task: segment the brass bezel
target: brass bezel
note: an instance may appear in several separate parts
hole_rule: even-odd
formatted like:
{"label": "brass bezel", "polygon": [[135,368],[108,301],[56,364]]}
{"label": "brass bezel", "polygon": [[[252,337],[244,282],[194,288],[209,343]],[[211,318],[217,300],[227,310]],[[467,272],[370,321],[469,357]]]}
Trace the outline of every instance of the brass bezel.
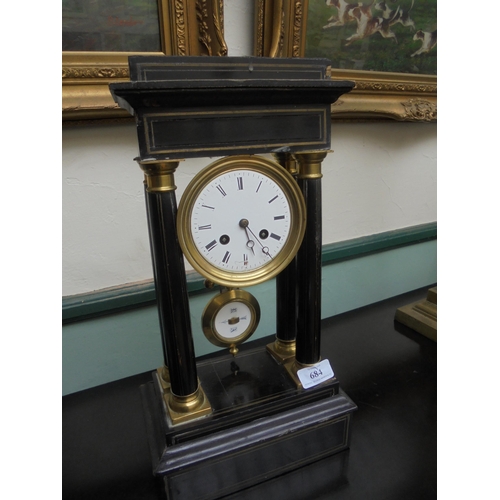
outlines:
{"label": "brass bezel", "polygon": [[[219,347],[234,347],[240,344],[249,338],[255,331],[258,326],[260,319],[260,307],[257,300],[253,295],[246,291],[238,289],[234,289],[223,292],[212,298],[204,309],[202,316],[202,329],[205,336],[211,343]],[[215,326],[215,320],[220,309],[230,302],[240,302],[249,307],[252,317],[248,327],[242,334],[229,340],[219,335]]]}
{"label": "brass bezel", "polygon": [[[301,191],[292,175],[277,163],[262,157],[243,155],[227,157],[218,160],[206,167],[195,176],[186,188],[179,204],[177,219],[177,230],[180,245],[185,256],[194,269],[206,278],[217,284],[231,288],[256,285],[272,278],[278,274],[291,262],[298,250],[304,236],[306,225],[306,207]],[[290,206],[291,221],[289,237],[279,253],[270,261],[262,267],[245,272],[236,273],[219,269],[206,260],[196,247],[191,231],[191,216],[194,205],[199,195],[212,180],[221,175],[229,172],[242,169],[254,171],[271,179],[283,190]]]}

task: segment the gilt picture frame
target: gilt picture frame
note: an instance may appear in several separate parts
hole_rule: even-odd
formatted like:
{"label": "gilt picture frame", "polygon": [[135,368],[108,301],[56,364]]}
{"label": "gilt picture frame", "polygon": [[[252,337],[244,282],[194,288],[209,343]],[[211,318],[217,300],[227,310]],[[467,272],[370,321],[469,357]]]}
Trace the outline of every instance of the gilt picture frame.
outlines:
{"label": "gilt picture frame", "polygon": [[[346,44],[353,46],[355,41],[367,44],[368,35],[363,39],[362,27],[368,23],[360,25],[359,20],[368,10],[372,25],[382,26],[385,13],[381,8],[384,4],[394,12],[389,14],[389,25],[403,10],[410,8],[403,1],[380,2],[365,0],[350,4],[352,9],[362,6],[365,12],[354,11],[348,19],[338,19],[347,11],[333,5],[345,6],[347,1],[340,5],[338,0],[257,0],[255,10],[254,54],[258,56],[275,57],[326,57],[332,60],[331,78],[354,81],[356,85],[353,91],[341,97],[332,107],[332,119],[358,119],[362,120],[381,119],[421,122],[435,122],[437,118],[437,75],[413,72],[411,67],[402,67],[404,71],[363,70],[352,67],[340,67],[338,53],[330,43],[331,51],[312,50],[312,35],[316,42],[332,34],[327,31],[341,26],[344,38],[336,44],[342,51]],[[436,19],[429,19],[424,25],[411,27],[398,25],[398,48],[404,45],[400,42],[405,36],[406,57],[411,64],[422,65],[416,54],[412,59],[412,54],[424,47],[423,41],[417,40],[419,31],[430,33],[435,27]],[[380,32],[374,33],[373,37],[396,46],[393,40],[386,40]],[[427,52],[435,58],[437,47],[435,43]],[[409,0],[410,7],[419,0]],[[397,31],[391,24],[389,31]],[[313,33],[311,26],[317,27]],[[433,69],[432,65],[424,66]]]}
{"label": "gilt picture frame", "polygon": [[[129,80],[128,59],[129,55],[227,55],[227,47],[224,41],[223,26],[223,0],[152,0],[157,2],[159,33],[157,30],[158,42],[153,45],[159,49],[150,51],[110,50],[104,45],[105,50],[86,50],[89,38],[73,36],[66,45],[72,48],[62,52],[62,121],[73,121],[122,118],[130,115],[115,103],[109,91],[109,83]],[[144,24],[143,20],[124,10],[111,16],[104,11],[93,15],[107,16],[105,23],[115,29],[115,33],[134,24]],[[86,16],[86,3],[94,7],[96,2],[88,0],[68,0],[69,15],[78,16]],[[63,2],[63,33],[65,28],[64,17],[65,2]],[[141,2],[130,1],[121,3],[132,5]],[[65,44],[63,35],[63,48]]]}

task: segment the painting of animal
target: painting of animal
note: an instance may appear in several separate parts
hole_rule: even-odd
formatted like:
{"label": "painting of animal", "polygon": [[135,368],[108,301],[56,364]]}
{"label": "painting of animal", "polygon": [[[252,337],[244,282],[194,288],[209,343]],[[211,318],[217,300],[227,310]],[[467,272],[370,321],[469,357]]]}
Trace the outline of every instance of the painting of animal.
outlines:
{"label": "painting of animal", "polygon": [[363,3],[359,2],[355,3],[349,3],[344,0],[326,0],[326,5],[337,9],[337,14],[332,15],[328,20],[328,24],[322,27],[326,29],[336,26],[342,26],[356,19],[352,16],[352,12],[355,8],[363,6]]}
{"label": "painting of animal", "polygon": [[421,47],[415,52],[410,56],[413,57],[423,54],[427,53],[437,45],[437,30],[430,32],[423,32],[422,30],[418,30],[415,34],[413,38],[414,41],[420,40],[422,43]]}
{"label": "painting of animal", "polygon": [[437,72],[437,0],[308,0],[305,52],[305,57],[322,57],[330,59],[333,68],[398,73],[417,73],[435,76]]}
{"label": "painting of animal", "polygon": [[410,12],[414,4],[414,0],[412,1],[410,8],[406,9],[399,5],[394,9],[389,6],[387,1],[382,1],[375,4],[374,8],[377,10],[382,11],[382,17],[385,19],[390,19],[391,26],[399,23],[403,26],[408,27],[413,30],[416,30],[414,21],[410,18]]}
{"label": "painting of animal", "polygon": [[355,8],[352,12],[353,17],[356,19],[358,27],[356,33],[355,33],[346,39],[346,46],[348,46],[354,42],[368,37],[376,33],[380,33],[383,38],[392,38],[397,44],[397,39],[395,33],[390,28],[390,23],[391,19],[385,19],[381,17],[372,17],[371,5],[364,6]]}

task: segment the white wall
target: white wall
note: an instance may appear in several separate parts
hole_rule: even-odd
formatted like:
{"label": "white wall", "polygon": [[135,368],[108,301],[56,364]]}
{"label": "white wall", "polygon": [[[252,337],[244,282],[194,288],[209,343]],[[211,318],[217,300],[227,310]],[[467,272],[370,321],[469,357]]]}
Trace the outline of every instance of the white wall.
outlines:
{"label": "white wall", "polygon": [[253,49],[253,33],[254,5],[256,2],[245,0],[224,0],[224,38],[228,48],[228,56],[248,56],[252,55]]}
{"label": "white wall", "polygon": [[[96,126],[71,126],[63,129],[63,295],[71,295],[152,278],[152,273],[145,214],[142,172],[134,159],[138,154],[135,124]],[[323,244],[335,242],[429,222],[436,221],[436,126],[432,124],[408,123],[333,123],[332,152],[323,163]],[[178,201],[186,185],[197,171],[212,160],[204,158],[181,162],[176,175]]]}

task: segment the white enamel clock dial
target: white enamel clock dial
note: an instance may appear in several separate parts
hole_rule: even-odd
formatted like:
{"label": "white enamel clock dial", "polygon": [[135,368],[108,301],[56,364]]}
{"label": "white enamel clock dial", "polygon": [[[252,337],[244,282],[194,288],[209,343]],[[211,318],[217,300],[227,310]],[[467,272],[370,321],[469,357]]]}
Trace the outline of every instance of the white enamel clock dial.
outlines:
{"label": "white enamel clock dial", "polygon": [[294,256],[301,242],[305,227],[305,210],[301,193],[293,177],[280,166],[263,158],[253,157],[231,157],[214,163],[202,171],[187,188],[179,206],[178,230],[180,243],[185,255],[196,270],[216,283],[227,286],[236,286],[252,284],[268,279],[283,269]]}
{"label": "white enamel clock dial", "polygon": [[220,175],[211,181],[200,194],[194,204],[191,219],[191,230],[197,250],[215,267],[237,273],[246,272],[263,266],[277,256],[289,236],[290,228],[290,208],[288,200],[282,189],[271,179],[259,173],[241,169]]}

